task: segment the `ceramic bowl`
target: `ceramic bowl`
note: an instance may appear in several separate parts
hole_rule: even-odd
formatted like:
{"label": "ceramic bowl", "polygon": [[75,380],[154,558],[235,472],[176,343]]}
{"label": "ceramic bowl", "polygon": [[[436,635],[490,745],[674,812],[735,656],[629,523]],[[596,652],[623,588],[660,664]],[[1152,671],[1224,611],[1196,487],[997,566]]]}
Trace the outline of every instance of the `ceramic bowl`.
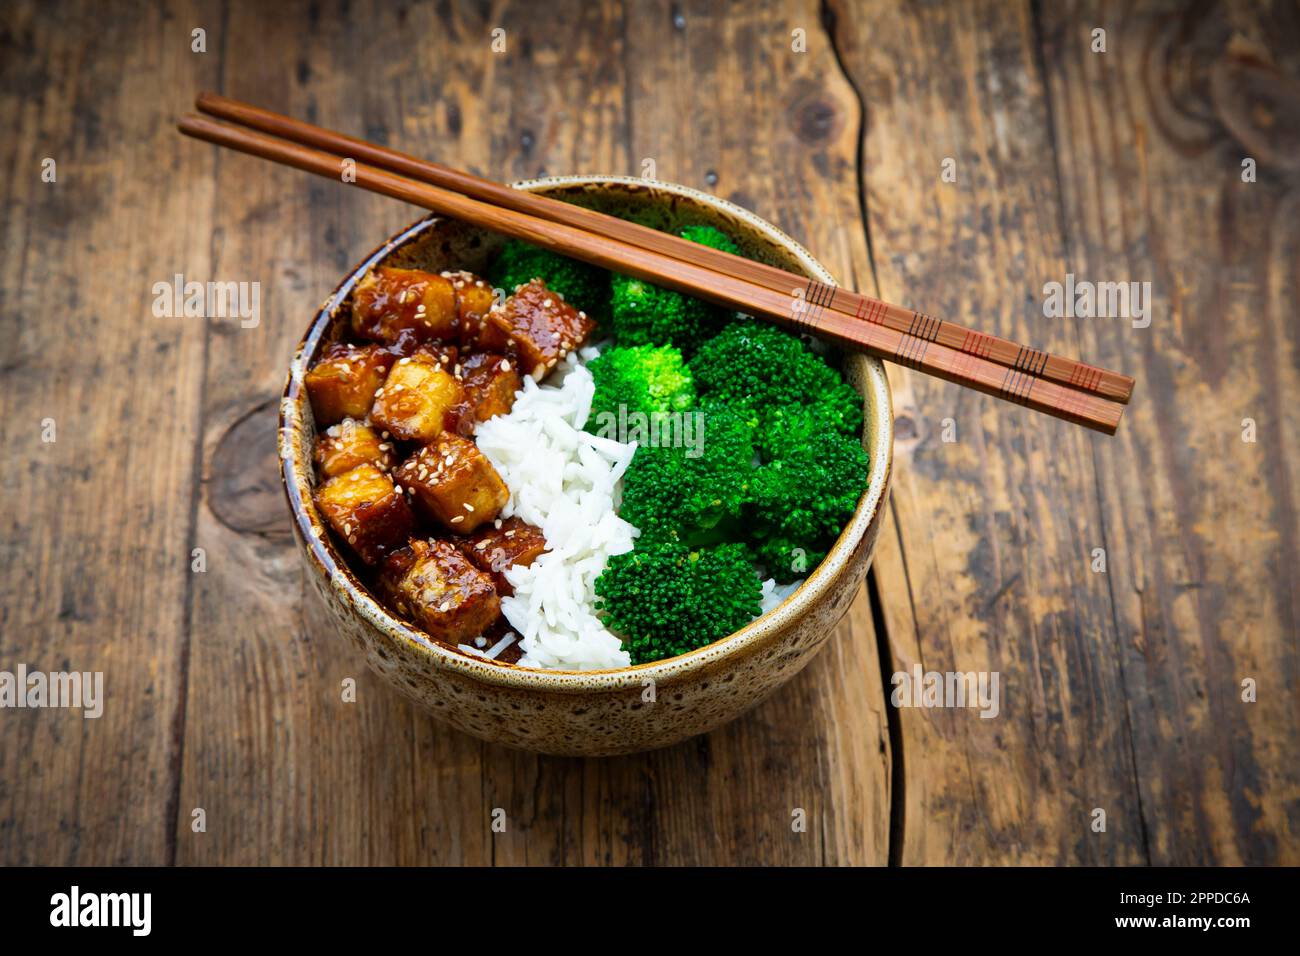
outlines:
{"label": "ceramic bowl", "polygon": [[[397,233],[352,270],[313,319],[293,358],[281,403],[279,445],[282,477],[309,580],[325,601],[338,628],[385,680],[431,713],[460,730],[495,743],[554,755],[613,755],[661,747],[716,728],[757,704],[800,671],[829,638],[866,575],[881,525],[892,459],[891,391],[881,362],[852,355],[845,362],[846,375],[865,400],[864,446],[870,454],[870,480],[853,516],[826,558],[782,605],[727,638],[683,656],[629,668],[580,672],[531,669],[490,661],[438,644],[385,610],[356,577],[312,504],[314,421],[302,379],[321,350],[347,324],[352,287],[377,263],[440,270],[465,268],[480,273],[502,238],[461,222],[430,216]],[[734,237],[747,255],[823,282],[834,282],[829,272],[795,241],[745,209],[687,187],[632,178],[584,176],[545,179],[519,183],[518,187],[672,230],[690,224],[713,224]]]}

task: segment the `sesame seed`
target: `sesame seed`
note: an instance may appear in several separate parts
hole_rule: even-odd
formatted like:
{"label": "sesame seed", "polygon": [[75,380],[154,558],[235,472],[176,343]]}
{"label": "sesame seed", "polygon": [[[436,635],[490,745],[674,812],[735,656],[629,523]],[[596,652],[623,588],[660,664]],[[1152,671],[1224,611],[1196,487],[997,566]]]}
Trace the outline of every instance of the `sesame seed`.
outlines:
{"label": "sesame seed", "polygon": [[474,513],[475,509],[470,503],[466,502],[462,504],[464,508],[467,512]]}
{"label": "sesame seed", "polygon": [[450,523],[454,524],[459,523],[464,519],[464,515],[459,515],[452,518]]}

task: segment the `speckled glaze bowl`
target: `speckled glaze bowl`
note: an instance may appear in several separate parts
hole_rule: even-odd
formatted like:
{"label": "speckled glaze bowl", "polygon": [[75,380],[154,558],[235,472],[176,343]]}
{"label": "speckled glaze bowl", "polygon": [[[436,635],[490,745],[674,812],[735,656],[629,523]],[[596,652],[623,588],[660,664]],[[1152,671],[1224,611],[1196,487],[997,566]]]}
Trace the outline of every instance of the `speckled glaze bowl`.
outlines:
{"label": "speckled glaze bowl", "polygon": [[[846,359],[846,374],[865,401],[864,446],[870,454],[870,480],[854,515],[824,561],[781,606],[732,635],[689,654],[646,665],[613,670],[577,672],[528,669],[475,657],[436,643],[391,614],[363,587],[334,543],[310,498],[314,480],[311,452],[316,429],[302,379],[322,349],[347,323],[352,287],[375,264],[481,272],[502,238],[459,222],[431,216],[396,234],[354,269],[315,316],[294,357],[281,400],[279,447],[283,481],[309,577],[323,598],[341,632],[394,687],[454,727],[488,741],[543,753],[567,755],[615,755],[665,746],[718,727],[758,703],[800,671],[830,637],[865,576],[880,530],[892,459],[891,393],[882,363],[859,355]],[[586,176],[544,179],[517,184],[522,188],[671,230],[690,224],[713,224],[736,238],[746,255],[828,283],[834,279],[800,244],[746,210],[688,187],[631,178]]]}

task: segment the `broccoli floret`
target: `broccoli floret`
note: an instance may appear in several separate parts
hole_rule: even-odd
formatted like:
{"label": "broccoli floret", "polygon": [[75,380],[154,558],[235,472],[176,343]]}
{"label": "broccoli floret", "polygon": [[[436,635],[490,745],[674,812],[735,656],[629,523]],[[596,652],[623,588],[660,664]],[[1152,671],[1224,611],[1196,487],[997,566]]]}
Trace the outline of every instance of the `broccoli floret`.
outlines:
{"label": "broccoli floret", "polygon": [[743,544],[727,544],[693,551],[680,543],[653,542],[627,553],[611,557],[604,572],[595,580],[596,606],[608,627],[620,635],[634,665],[683,654],[733,633],[759,614],[761,607],[761,582]]}
{"label": "broccoli floret", "polygon": [[868,476],[869,457],[858,440],[828,431],[812,435],[802,448],[758,468],[753,474],[748,515],[758,556],[773,577],[784,583],[800,576],[797,565],[801,556],[805,571],[815,566],[849,520],[865,487]]}
{"label": "broccoli floret", "polygon": [[620,515],[639,529],[647,539],[679,541],[694,545],[712,543],[724,533],[749,500],[754,469],[754,435],[757,423],[753,412],[709,404],[686,416],[693,429],[682,437],[690,440],[639,447],[624,477]]}
{"label": "broccoli floret", "polygon": [[808,546],[808,542],[799,542],[779,536],[769,536],[753,543],[752,548],[756,561],[765,568],[768,576],[781,583],[788,583],[805,576],[825,558],[827,552],[825,548]]}
{"label": "broccoli floret", "polygon": [[[615,274],[611,279],[611,323],[620,345],[674,345],[688,357],[707,339],[721,331],[732,317],[728,310],[672,290],[660,288],[641,280]],[[681,230],[679,236],[739,255],[739,248],[722,231],[706,226],[690,226]]]}
{"label": "broccoli floret", "polygon": [[834,391],[843,383],[839,373],[803,343],[798,337],[766,323],[752,320],[741,320],[731,324],[717,336],[705,343],[689,364],[700,395],[713,397],[729,403],[753,407],[812,403]]}
{"label": "broccoli floret", "polygon": [[737,245],[728,235],[712,226],[701,225],[683,227],[677,235],[694,242],[735,255],[740,255],[741,251]]}
{"label": "broccoli floret", "polygon": [[717,333],[727,322],[728,314],[718,307],[675,291],[657,287],[647,282],[622,275],[612,275],[611,280],[610,314],[612,327],[619,343],[623,345],[674,345],[688,356],[706,339]]}
{"label": "broccoli floret", "polygon": [[488,276],[494,285],[511,294],[516,287],[537,278],[543,279],[550,290],[557,292],[573,307],[585,311],[594,318],[600,319],[607,315],[609,273],[596,267],[517,240],[512,239],[506,243],[488,270]]}
{"label": "broccoli floret", "polygon": [[839,381],[830,389],[805,404],[791,404],[766,407],[761,411],[760,428],[756,437],[756,446],[765,462],[791,455],[808,443],[817,434],[828,432],[851,438],[860,436],[863,422],[862,399],[847,382]]}
{"label": "broccoli floret", "polygon": [[608,424],[610,414],[617,420],[622,406],[626,415],[684,412],[694,406],[695,394],[693,381],[679,350],[670,346],[612,347],[587,365],[596,385],[587,429],[594,432]]}

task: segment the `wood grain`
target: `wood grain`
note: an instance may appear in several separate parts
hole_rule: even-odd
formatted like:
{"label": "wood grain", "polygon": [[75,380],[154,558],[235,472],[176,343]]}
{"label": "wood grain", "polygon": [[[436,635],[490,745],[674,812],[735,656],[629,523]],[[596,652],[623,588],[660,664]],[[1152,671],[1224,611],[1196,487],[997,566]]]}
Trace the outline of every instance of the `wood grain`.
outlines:
{"label": "wood grain", "polygon": [[[176,781],[176,716],[184,705],[183,672],[191,504],[195,494],[193,425],[199,410],[203,336],[202,321],[153,316],[151,287],[181,265],[207,271],[212,158],[184,148],[159,120],[160,112],[177,107],[188,83],[215,82],[214,62],[190,54],[187,35],[151,7],[132,22],[102,23],[96,31],[67,30],[66,10],[6,5],[0,16],[0,111],[7,134],[1,138],[4,254],[0,259],[1,421],[6,483],[0,511],[0,670],[103,672],[103,716],[90,720],[73,710],[5,710],[0,716],[0,861],[29,864],[134,864],[163,861],[172,826],[165,812]],[[162,176],[194,182],[190,190],[157,189]],[[193,7],[179,3],[172,13],[187,24],[198,16]],[[54,159],[55,182],[42,181],[42,161]],[[46,419],[53,419],[53,443],[41,439]],[[157,75],[174,77],[171,90],[158,90]],[[138,43],[141,34],[168,40]]]}
{"label": "wood grain", "polygon": [[[1149,391],[1136,393],[1129,428],[1116,442],[1077,440],[907,375],[895,376],[902,464],[894,496],[896,534],[880,551],[877,567],[895,667],[1001,670],[1005,692],[1004,717],[985,722],[946,712],[902,711],[905,798],[901,858],[905,862],[1265,863],[1297,859],[1294,436],[1281,411],[1295,395],[1294,329],[1281,304],[1295,284],[1291,189],[1267,174],[1251,187],[1240,184],[1240,158],[1203,95],[1200,70],[1187,88],[1168,88],[1189,60],[1222,55],[1231,28],[1216,15],[1181,19],[1172,5],[1128,18],[1094,8],[1009,9],[1002,5],[915,8],[881,4],[866,18],[838,18],[838,37],[868,107],[869,131],[863,165],[868,217],[883,296],[915,288],[960,316],[1019,288],[1026,298],[996,328],[1053,349],[1070,348],[1136,374]],[[1122,319],[1045,320],[1038,291],[1071,273],[1097,281],[1152,281],[1155,320],[1143,330]],[[1230,385],[1227,356],[1262,376],[1250,399]],[[1268,422],[1262,446],[1241,443],[1242,417]],[[1293,21],[1257,29],[1294,48]],[[1254,676],[1261,688],[1258,704],[1241,702],[1241,679]],[[1110,28],[1107,54],[1089,50],[1095,26]],[[943,183],[937,173],[945,156],[956,159],[957,183]],[[1092,572],[1093,548],[1106,550],[1107,573]],[[1095,807],[1107,812],[1106,833],[1090,828]],[[945,417],[956,424],[956,442],[941,440]],[[945,507],[955,488],[965,488],[960,508]],[[957,602],[938,594],[957,580]]]}
{"label": "wood grain", "polygon": [[[1151,282],[1155,295],[1154,321],[1145,330],[1102,319],[1081,325],[1089,353],[1135,366],[1150,392],[1117,441],[1094,446],[1112,599],[1149,857],[1155,864],[1295,863],[1300,860],[1300,660],[1295,640],[1300,631],[1300,527],[1295,480],[1300,471],[1300,331],[1294,309],[1300,248],[1296,173],[1274,157],[1291,152],[1281,112],[1275,121],[1258,95],[1223,99],[1213,92],[1211,76],[1241,71],[1256,56],[1296,71],[1300,21],[1294,6],[1238,5],[1193,8],[1161,1],[1136,11],[1090,4],[1044,7],[1042,32],[1061,183],[1061,209],[1070,263],[1076,273]],[[1079,24],[1096,24],[1107,31],[1108,52],[1092,54]],[[1257,181],[1242,181],[1244,156],[1257,160]],[[1258,684],[1256,703],[1241,700],[1246,678]],[[1243,421],[1256,422],[1257,441],[1243,442]],[[1295,99],[1278,105],[1294,117],[1300,105]],[[1283,88],[1288,74],[1281,71],[1268,87]]]}
{"label": "wood grain", "polygon": [[[1002,695],[1000,714],[987,720],[971,709],[901,709],[903,823],[898,854],[902,863],[1134,863],[1146,861],[1140,803],[1107,577],[1090,571],[1090,548],[1103,544],[1104,518],[1097,500],[1093,439],[1036,416],[1008,414],[987,400],[906,371],[892,372],[897,420],[894,534],[887,529],[875,562],[894,671],[998,672]],[[1051,350],[1080,354],[1070,326],[1043,318],[1037,290],[1066,271],[1052,148],[1028,7],[998,3],[917,6],[883,1],[853,12],[835,7],[836,38],[868,113],[862,176],[880,294],[893,301],[921,300],[937,314],[984,317],[990,331]],[[1095,807],[1107,813],[1107,833],[1090,830]],[[956,183],[943,180],[944,159],[955,161]],[[1125,371],[1129,358],[1115,355],[1112,366]]]}
{"label": "wood grain", "polygon": [[[0,16],[0,100],[4,259],[0,259],[0,431],[11,488],[0,507],[0,665],[104,671],[108,702],[99,721],[60,711],[0,712],[0,863],[1106,863],[1297,862],[1300,791],[1297,780],[1297,469],[1296,180],[1286,86],[1247,52],[1300,77],[1295,13],[1276,7],[1045,4],[759,3],[496,4],[164,3],[110,19],[67,1],[6,5]],[[392,694],[335,634],[302,578],[276,478],[273,421],[285,363],[310,314],[350,264],[415,214],[397,204],[181,140],[170,124],[208,87],[502,180],[580,171],[654,175],[711,190],[758,212],[806,243],[845,284],[1139,375],[1130,419],[1114,442],[894,369],[898,438],[892,511],[874,567],[875,607],[864,591],[825,652],[797,679],[743,720],[679,747],[618,760],[553,760],[492,748],[445,728]],[[1069,272],[1102,280],[1151,280],[1156,304],[1150,328],[1043,318],[1040,290]],[[890,707],[888,674],[916,663],[933,670],[999,670],[1002,716]],[[261,323],[153,317],[151,284],[172,276],[262,283]],[[1087,52],[1094,25],[1108,29],[1109,53]],[[58,184],[39,181],[43,157],[58,159]],[[1258,159],[1258,182],[1239,180],[1245,154]],[[491,54],[491,29],[506,29],[507,54]],[[193,28],[207,29],[207,53],[190,52]],[[1240,702],[1245,677],[1258,680],[1258,702]],[[1090,570],[1094,547],[1107,549],[1107,573]],[[1258,441],[1241,442],[1242,418],[1256,420]],[[194,546],[205,548],[206,572],[189,571]],[[57,420],[57,442],[40,442],[45,417]],[[1092,809],[1106,809],[1107,832],[1092,832]],[[507,832],[490,831],[494,808],[506,810]],[[356,704],[341,701],[344,679],[357,680]],[[941,181],[943,158],[955,159],[956,183]]]}

